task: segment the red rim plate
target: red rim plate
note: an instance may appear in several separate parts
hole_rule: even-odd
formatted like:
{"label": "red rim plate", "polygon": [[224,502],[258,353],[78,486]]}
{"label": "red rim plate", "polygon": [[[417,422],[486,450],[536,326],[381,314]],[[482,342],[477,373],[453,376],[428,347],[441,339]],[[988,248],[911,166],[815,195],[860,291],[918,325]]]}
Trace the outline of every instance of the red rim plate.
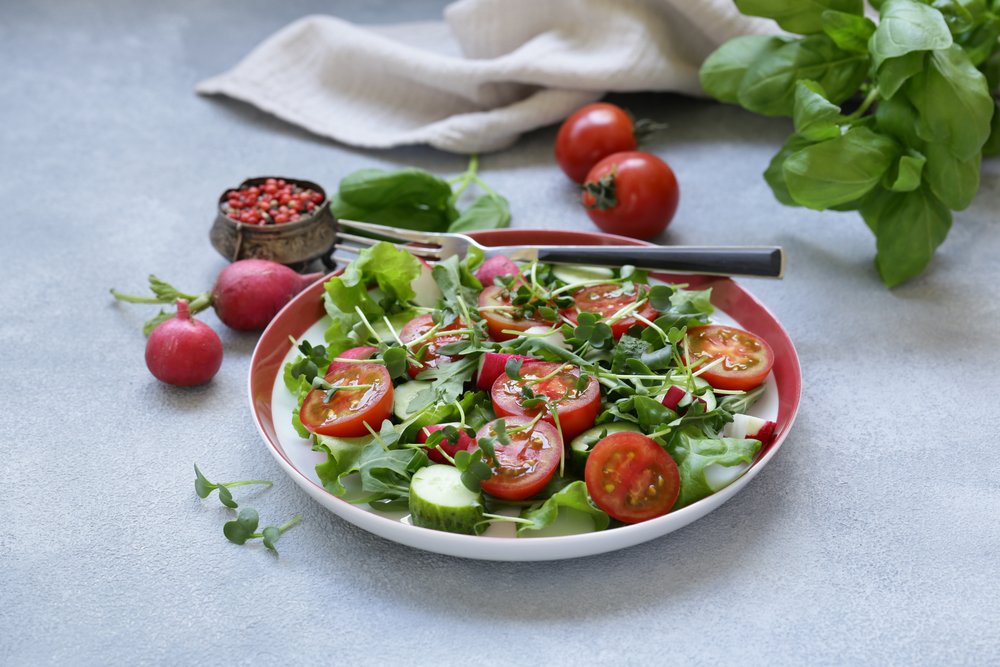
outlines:
{"label": "red rim plate", "polygon": [[[250,403],[255,422],[269,450],[278,462],[303,489],[341,517],[374,533],[398,542],[448,555],[501,560],[543,560],[596,554],[640,543],[677,529],[706,514],[725,502],[750,481],[774,455],[786,437],[798,410],[801,388],[801,371],[796,351],[786,331],[764,305],[729,278],[656,273],[665,282],[683,282],[695,289],[712,288],[712,302],[745,329],[765,338],[775,351],[775,363],[772,370],[778,393],[777,435],[759,454],[752,467],[736,481],[705,499],[652,521],[587,534],[523,539],[480,537],[444,533],[408,525],[363,509],[331,495],[293,464],[276,434],[271,404],[274,385],[282,370],[282,363],[292,346],[289,336],[298,339],[325,314],[322,304],[323,279],[308,287],[279,312],[263,333],[252,355],[249,378]],[[484,245],[651,245],[634,239],[595,232],[552,230],[504,229],[475,232],[469,235]],[[613,539],[601,539],[612,533],[616,534]]]}

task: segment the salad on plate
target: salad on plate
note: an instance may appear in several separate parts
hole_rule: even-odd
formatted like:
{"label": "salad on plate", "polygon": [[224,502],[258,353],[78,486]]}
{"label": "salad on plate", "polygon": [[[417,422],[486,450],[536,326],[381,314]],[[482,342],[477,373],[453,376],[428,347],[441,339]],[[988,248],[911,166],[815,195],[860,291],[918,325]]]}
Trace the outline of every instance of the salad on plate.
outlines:
{"label": "salad on plate", "polygon": [[283,367],[283,388],[294,404],[290,422],[298,436],[322,458],[314,470],[324,489],[335,496],[427,529],[477,535],[506,526],[518,537],[598,531],[654,519],[713,494],[741,476],[775,434],[775,421],[749,415],[751,406],[767,395],[774,353],[762,337],[714,319],[711,291],[663,283],[630,266],[615,269],[514,262],[502,255],[485,260],[477,251],[430,266],[400,247],[383,242],[361,251],[358,258],[324,284],[322,341],[306,332]]}

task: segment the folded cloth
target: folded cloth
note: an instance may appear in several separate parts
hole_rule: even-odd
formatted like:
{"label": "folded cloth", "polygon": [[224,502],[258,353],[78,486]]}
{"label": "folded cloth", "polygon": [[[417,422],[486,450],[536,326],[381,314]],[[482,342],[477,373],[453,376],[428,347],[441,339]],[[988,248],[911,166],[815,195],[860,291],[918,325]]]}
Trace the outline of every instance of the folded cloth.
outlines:
{"label": "folded cloth", "polygon": [[310,16],[290,24],[260,44],[233,69],[198,84],[197,93],[226,95],[249,103],[312,132],[351,145],[372,149],[420,143],[459,153],[494,151],[509,146],[525,131],[560,121],[581,105],[598,99],[608,92],[669,91],[700,95],[697,69],[706,56],[723,41],[735,35],[774,32],[773,23],[740,15],[731,0],[462,0],[445,8],[445,23],[399,25],[387,28],[363,28],[329,16]]}

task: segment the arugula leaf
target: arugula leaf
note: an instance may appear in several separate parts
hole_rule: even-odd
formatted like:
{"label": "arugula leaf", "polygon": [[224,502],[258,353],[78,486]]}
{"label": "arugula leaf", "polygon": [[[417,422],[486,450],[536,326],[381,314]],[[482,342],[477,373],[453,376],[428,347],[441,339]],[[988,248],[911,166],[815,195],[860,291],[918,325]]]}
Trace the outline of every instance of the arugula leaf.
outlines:
{"label": "arugula leaf", "polygon": [[550,526],[557,518],[561,509],[575,510],[589,515],[593,522],[595,531],[605,530],[610,522],[608,515],[594,504],[587,491],[585,482],[578,480],[569,484],[553,494],[538,507],[526,510],[520,514],[520,518],[532,523],[519,523],[516,534],[521,537],[530,531],[536,531]]}
{"label": "arugula leaf", "polygon": [[754,457],[762,445],[758,440],[726,438],[711,439],[691,436],[688,432],[682,432],[668,445],[668,451],[677,463],[680,476],[680,494],[673,508],[678,509],[714,493],[706,478],[706,468],[712,465],[719,465],[728,467],[752,463]]}

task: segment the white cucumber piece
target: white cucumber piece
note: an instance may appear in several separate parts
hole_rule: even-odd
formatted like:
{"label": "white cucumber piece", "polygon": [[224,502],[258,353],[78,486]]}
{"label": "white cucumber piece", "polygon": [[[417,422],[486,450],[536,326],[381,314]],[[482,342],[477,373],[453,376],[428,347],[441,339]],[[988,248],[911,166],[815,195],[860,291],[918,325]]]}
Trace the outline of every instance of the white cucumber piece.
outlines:
{"label": "white cucumber piece", "polygon": [[380,341],[389,344],[398,344],[396,337],[405,325],[411,320],[419,315],[418,311],[411,309],[387,316],[387,318],[395,331],[395,336],[383,319],[377,319],[371,322],[372,326]]}
{"label": "white cucumber piece", "polygon": [[582,266],[552,265],[552,275],[564,283],[571,285],[597,280],[612,279],[614,276],[614,272],[611,268],[591,266]]}
{"label": "white cucumber piece", "polygon": [[733,421],[725,425],[722,433],[723,437],[738,438],[738,439],[755,437],[767,423],[767,420],[757,417],[738,413],[733,415]]}
{"label": "white cucumber piece", "polygon": [[471,491],[461,482],[461,471],[449,465],[435,464],[417,470],[410,482],[409,500],[410,520],[413,525],[443,531],[466,534],[476,534],[480,532],[484,509],[481,494]]}
{"label": "white cucumber piece", "polygon": [[411,282],[411,288],[415,291],[415,296],[413,300],[418,306],[429,308],[436,308],[440,302],[443,294],[433,278],[432,269],[429,264],[421,260],[421,272],[419,276]]}
{"label": "white cucumber piece", "polygon": [[[543,340],[555,347],[559,347],[565,349],[569,349],[569,347],[565,342],[565,336],[558,330],[552,331],[553,326],[543,325],[530,327],[523,332],[531,336],[533,340]],[[536,335],[551,331],[551,332],[544,336]]]}
{"label": "white cucumber piece", "polygon": [[411,380],[395,387],[393,397],[393,413],[400,420],[404,421],[417,412],[417,409],[413,409],[409,406],[415,397],[422,391],[431,387],[432,381]]}

